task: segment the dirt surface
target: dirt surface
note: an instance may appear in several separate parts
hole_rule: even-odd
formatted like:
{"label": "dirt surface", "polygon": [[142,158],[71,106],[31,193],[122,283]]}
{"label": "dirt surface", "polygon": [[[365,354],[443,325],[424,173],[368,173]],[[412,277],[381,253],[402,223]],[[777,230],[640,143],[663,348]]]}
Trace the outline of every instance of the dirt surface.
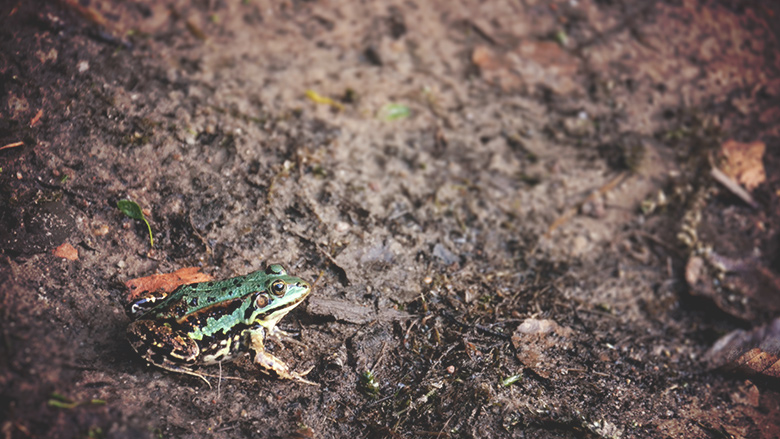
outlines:
{"label": "dirt surface", "polygon": [[[777,316],[777,294],[751,296],[755,303],[697,293],[722,291],[714,274],[686,280],[686,265],[695,249],[708,248],[755,262],[770,281],[780,272],[780,7],[757,1],[450,1],[326,2],[322,1],[138,2],[64,0],[60,2],[6,2],[0,10],[0,146],[0,275],[0,436],[7,438],[292,437],[780,438],[780,397],[777,382],[714,370],[702,359],[714,341],[731,330],[754,328]],[[196,266],[219,280],[263,268],[273,262],[316,284],[309,299],[280,323],[300,341],[270,342],[270,349],[319,386],[269,378],[246,358],[209,368],[211,383],[147,365],[126,342],[126,280]],[[765,178],[752,190],[754,208],[709,178],[713,153],[728,139],[764,143]],[[127,217],[115,207],[120,199],[132,199],[143,208],[155,238],[152,248],[145,223]],[[738,301],[753,313],[729,312]]]}

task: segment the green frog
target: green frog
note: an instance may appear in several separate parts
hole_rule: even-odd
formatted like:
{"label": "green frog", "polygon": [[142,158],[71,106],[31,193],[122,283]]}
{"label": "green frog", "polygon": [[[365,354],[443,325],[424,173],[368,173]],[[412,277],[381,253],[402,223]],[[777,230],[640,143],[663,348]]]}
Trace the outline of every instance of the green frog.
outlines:
{"label": "green frog", "polygon": [[295,373],[280,359],[265,351],[264,343],[267,337],[283,334],[276,326],[281,319],[307,297],[311,290],[310,285],[302,279],[288,275],[281,265],[271,265],[266,269],[226,280],[183,285],[170,293],[147,293],[127,306],[127,312],[134,321],[127,327],[127,337],[133,349],[149,362],[164,369],[197,376],[207,381],[204,376],[196,371],[199,366],[231,361],[240,354],[251,351],[254,355],[254,362],[281,377],[315,385],[303,377],[309,372]]}

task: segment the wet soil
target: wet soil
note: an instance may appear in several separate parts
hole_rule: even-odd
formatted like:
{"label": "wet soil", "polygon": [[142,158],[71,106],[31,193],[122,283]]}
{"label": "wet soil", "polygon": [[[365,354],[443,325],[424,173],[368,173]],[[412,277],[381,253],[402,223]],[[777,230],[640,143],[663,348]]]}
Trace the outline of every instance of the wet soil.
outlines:
{"label": "wet soil", "polygon": [[[691,291],[683,276],[690,249],[677,238],[694,194],[706,187],[710,195],[700,204],[713,246],[727,244],[736,256],[761,258],[767,273],[780,273],[780,132],[780,9],[769,2],[751,1],[356,1],[5,2],[0,11],[0,180],[0,429],[8,438],[134,437],[601,437],[771,438],[780,436],[780,393],[776,382],[712,370],[702,358],[714,341],[732,329],[754,327],[776,316],[776,311],[757,313],[752,321],[738,318]],[[316,284],[310,298],[280,323],[297,341],[271,341],[268,348],[319,386],[268,377],[246,358],[209,368],[211,387],[198,378],[153,368],[134,353],[125,339],[126,280],[195,266],[219,279],[261,270],[272,262]],[[766,180],[754,190],[754,208],[712,182],[702,164],[725,139],[765,142]],[[133,199],[145,212],[155,239],[151,247],[147,226],[116,209],[119,199]]]}

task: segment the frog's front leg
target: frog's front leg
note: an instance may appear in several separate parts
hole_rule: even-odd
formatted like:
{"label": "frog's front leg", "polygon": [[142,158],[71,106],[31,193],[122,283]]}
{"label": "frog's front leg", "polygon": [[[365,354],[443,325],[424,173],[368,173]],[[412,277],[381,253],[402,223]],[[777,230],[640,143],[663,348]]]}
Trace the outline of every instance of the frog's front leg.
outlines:
{"label": "frog's front leg", "polygon": [[145,359],[151,363],[166,370],[189,374],[203,378],[203,376],[193,371],[193,366],[197,365],[200,352],[198,344],[184,333],[175,329],[168,323],[145,319],[133,321],[127,328],[127,338],[134,350]]}
{"label": "frog's front leg", "polygon": [[249,348],[255,353],[254,362],[266,369],[272,370],[281,378],[295,380],[308,384],[315,385],[319,385],[303,378],[310,370],[300,374],[291,370],[285,362],[266,351],[264,346],[265,334],[264,328],[258,327],[248,331]]}

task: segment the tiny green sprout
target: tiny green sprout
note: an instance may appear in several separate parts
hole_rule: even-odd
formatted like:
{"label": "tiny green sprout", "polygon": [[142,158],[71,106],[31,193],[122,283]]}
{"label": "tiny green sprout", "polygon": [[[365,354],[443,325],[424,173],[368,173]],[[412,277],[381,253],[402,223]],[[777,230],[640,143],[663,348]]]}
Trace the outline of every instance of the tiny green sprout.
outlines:
{"label": "tiny green sprout", "polygon": [[377,116],[381,119],[391,121],[399,119],[410,117],[411,111],[407,105],[391,103],[384,106],[380,109]]}
{"label": "tiny green sprout", "polygon": [[375,398],[378,394],[380,385],[372,371],[367,370],[361,374],[360,379],[361,390],[367,395]]}
{"label": "tiny green sprout", "polygon": [[514,374],[516,375],[509,376],[503,379],[501,383],[504,387],[508,387],[522,380],[523,377],[522,374]]}
{"label": "tiny green sprout", "polygon": [[133,201],[125,199],[117,201],[117,208],[121,211],[127,216],[134,219],[138,220],[142,220],[147,226],[149,232],[150,240],[150,246],[154,247],[153,246],[153,236],[152,231],[150,225],[148,221],[145,217],[139,205]]}
{"label": "tiny green sprout", "polygon": [[559,30],[555,32],[554,37],[555,40],[560,46],[565,47],[568,45],[568,37],[565,31],[563,30]]}
{"label": "tiny green sprout", "polygon": [[72,409],[81,405],[85,405],[89,404],[94,405],[105,405],[107,401],[99,399],[93,399],[81,401],[75,401],[65,396],[55,392],[50,395],[50,399],[48,402],[48,406],[55,407],[65,409]]}

